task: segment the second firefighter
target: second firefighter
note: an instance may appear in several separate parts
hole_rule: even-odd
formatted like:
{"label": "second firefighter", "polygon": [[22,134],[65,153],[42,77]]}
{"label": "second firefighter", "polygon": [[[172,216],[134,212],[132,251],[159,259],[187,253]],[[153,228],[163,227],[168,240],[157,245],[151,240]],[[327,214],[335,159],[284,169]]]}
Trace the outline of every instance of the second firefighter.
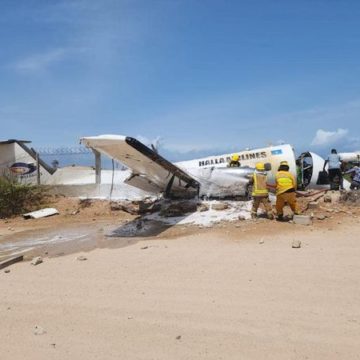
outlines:
{"label": "second firefighter", "polygon": [[267,186],[267,174],[264,163],[258,162],[255,167],[255,171],[250,179],[249,184],[251,184],[253,188],[252,190],[253,204],[251,214],[252,218],[257,218],[257,210],[262,203],[269,219],[273,219],[274,218],[271,204],[269,198],[269,192]]}

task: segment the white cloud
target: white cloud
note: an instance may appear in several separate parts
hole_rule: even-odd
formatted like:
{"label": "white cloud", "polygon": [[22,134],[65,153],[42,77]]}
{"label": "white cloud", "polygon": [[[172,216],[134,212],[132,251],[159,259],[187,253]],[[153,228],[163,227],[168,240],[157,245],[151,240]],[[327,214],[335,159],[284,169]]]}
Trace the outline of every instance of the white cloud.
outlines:
{"label": "white cloud", "polygon": [[335,131],[327,131],[322,129],[318,129],[314,138],[311,143],[312,146],[320,146],[331,145],[336,144],[343,140],[347,137],[349,132],[348,129],[344,129],[340,128]]}
{"label": "white cloud", "polygon": [[42,53],[38,54],[34,54],[24,58],[18,61],[12,66],[16,71],[29,73],[36,72],[40,72],[45,70],[51,65],[64,59],[67,53],[66,49],[62,48],[58,48]]}

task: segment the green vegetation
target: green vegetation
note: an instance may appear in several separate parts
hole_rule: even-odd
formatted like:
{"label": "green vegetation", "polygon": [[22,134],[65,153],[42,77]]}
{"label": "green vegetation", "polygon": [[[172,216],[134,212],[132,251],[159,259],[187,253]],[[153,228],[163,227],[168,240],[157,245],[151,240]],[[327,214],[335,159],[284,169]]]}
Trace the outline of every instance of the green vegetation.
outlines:
{"label": "green vegetation", "polygon": [[6,178],[0,177],[0,218],[3,218],[21,214],[27,212],[35,210],[39,208],[47,198],[47,194],[43,187],[39,186],[30,185],[22,184],[17,183],[15,180]]}

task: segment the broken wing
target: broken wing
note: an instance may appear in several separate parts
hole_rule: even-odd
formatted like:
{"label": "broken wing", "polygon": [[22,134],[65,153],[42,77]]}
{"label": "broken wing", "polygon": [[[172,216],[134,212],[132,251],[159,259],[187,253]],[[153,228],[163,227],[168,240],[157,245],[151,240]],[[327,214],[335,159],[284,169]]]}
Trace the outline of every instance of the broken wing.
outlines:
{"label": "broken wing", "polygon": [[158,193],[163,191],[166,195],[181,196],[181,197],[194,195],[198,192],[199,184],[194,178],[134,138],[118,135],[100,135],[102,136],[85,137],[80,140],[81,143],[88,147],[96,150],[122,163],[132,170],[131,176],[125,180],[126,183],[146,191]]}

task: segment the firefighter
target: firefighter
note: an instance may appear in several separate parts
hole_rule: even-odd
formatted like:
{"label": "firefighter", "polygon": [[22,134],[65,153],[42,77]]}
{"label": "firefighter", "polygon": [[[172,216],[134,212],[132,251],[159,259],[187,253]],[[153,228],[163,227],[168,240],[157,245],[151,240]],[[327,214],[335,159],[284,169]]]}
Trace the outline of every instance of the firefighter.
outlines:
{"label": "firefighter", "polygon": [[293,175],[289,171],[289,165],[287,161],[282,161],[276,175],[276,206],[277,218],[279,221],[283,220],[283,209],[286,204],[289,205],[294,214],[299,214],[300,212],[297,205],[296,192],[295,193],[296,185],[296,181]]}
{"label": "firefighter", "polygon": [[231,160],[228,165],[230,167],[240,167],[240,161],[239,163],[240,156],[238,154],[234,154],[233,156],[232,154]]}
{"label": "firefighter", "polygon": [[267,186],[267,174],[265,170],[265,164],[260,162],[256,164],[255,169],[256,169],[252,177],[249,182],[253,187],[252,194],[253,200],[253,204],[252,208],[251,215],[253,219],[257,217],[257,210],[262,203],[266,211],[269,219],[273,219],[274,218],[271,205],[269,198],[269,192]]}

